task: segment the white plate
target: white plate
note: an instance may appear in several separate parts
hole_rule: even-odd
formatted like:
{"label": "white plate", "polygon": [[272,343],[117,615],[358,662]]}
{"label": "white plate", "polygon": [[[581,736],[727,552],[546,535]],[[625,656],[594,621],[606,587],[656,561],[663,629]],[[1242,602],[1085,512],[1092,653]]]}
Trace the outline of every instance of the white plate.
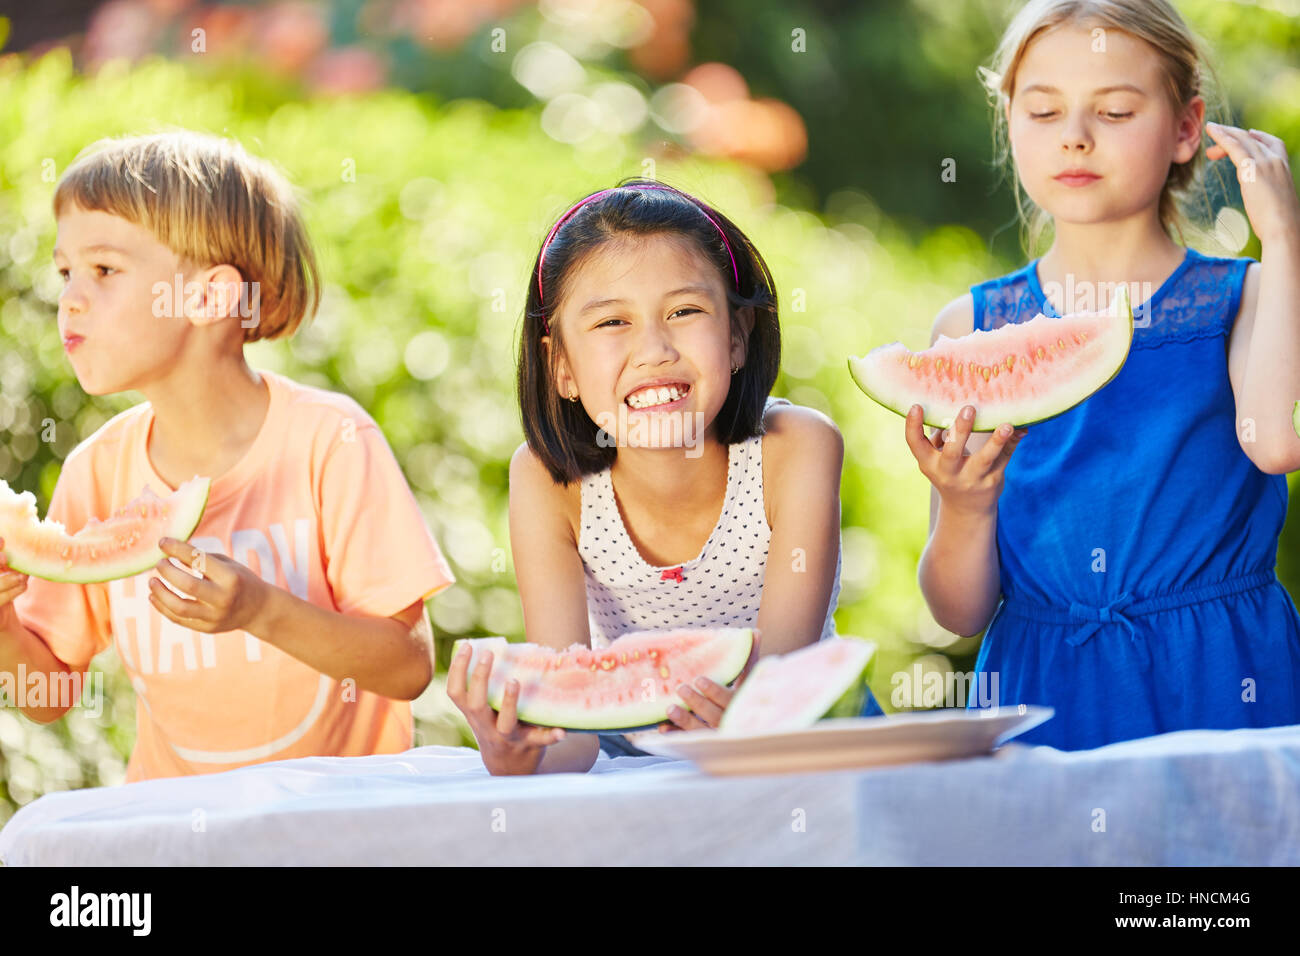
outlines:
{"label": "white plate", "polygon": [[951,759],[987,754],[1003,742],[1048,720],[1055,711],[1050,707],[1019,705],[971,710],[950,709],[905,713],[881,717],[857,717],[825,720],[799,731],[745,735],[725,734],[713,729],[649,734],[635,745],[652,754],[689,760],[709,774],[730,775],[810,772]]}

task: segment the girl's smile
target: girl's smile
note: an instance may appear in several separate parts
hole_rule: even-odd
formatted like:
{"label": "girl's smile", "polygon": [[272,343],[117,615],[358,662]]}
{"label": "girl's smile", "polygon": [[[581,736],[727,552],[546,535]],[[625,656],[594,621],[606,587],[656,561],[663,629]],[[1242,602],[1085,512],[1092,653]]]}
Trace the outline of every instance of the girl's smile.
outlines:
{"label": "girl's smile", "polygon": [[634,410],[645,411],[653,411],[676,410],[682,407],[691,390],[689,383],[668,379],[658,379],[639,386],[625,398],[625,403]]}

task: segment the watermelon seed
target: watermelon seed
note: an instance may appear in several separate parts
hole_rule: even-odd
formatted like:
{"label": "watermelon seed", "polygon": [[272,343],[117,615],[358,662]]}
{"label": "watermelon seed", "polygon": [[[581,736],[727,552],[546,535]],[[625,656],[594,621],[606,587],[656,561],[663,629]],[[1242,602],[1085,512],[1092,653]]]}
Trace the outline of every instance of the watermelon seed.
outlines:
{"label": "watermelon seed", "polygon": [[660,675],[664,678],[668,678],[670,674],[669,669],[665,666],[661,666],[659,670]]}

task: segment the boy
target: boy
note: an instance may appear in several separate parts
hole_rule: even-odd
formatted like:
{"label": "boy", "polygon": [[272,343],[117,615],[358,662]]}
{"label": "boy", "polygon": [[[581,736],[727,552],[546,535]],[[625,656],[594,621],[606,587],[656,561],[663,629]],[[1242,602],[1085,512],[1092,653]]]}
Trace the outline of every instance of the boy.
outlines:
{"label": "boy", "polygon": [[[455,582],[379,428],[353,400],[247,366],[244,343],[290,336],[320,302],[315,259],[291,189],[278,172],[231,141],[185,131],[106,141],[73,162],[55,189],[56,263],[65,284],[59,303],[58,329],[80,385],[92,395],[138,390],[147,400],[112,419],[67,457],[48,514],[74,532],[93,517],[104,518],[149,487],[162,496],[197,474],[213,478],[206,512],[188,543],[162,539],[165,557],[152,572],[100,585],[70,585],[25,578],[0,564],[0,672],[83,673],[95,655],[114,642],[137,693],[137,739],[126,780],[220,771],[251,763],[312,755],[398,753],[412,745],[410,704],[432,678],[432,639],[422,602]],[[24,712],[42,723],[61,717],[72,701]]]}

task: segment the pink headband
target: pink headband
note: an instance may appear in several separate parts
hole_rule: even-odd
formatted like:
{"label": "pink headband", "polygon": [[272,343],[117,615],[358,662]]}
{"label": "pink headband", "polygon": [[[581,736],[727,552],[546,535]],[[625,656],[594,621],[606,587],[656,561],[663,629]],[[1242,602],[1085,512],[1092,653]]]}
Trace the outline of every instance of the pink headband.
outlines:
{"label": "pink headband", "polygon": [[[560,217],[548,234],[542,246],[538,264],[538,279],[539,305],[543,300],[542,277],[546,252],[554,237],[561,227],[583,206],[620,189],[660,189],[672,192],[691,200],[701,212],[719,232],[732,264],[737,291],[739,291],[739,277],[736,262],[725,233],[715,219],[687,194],[666,185],[654,184],[634,184],[626,186],[613,187],[599,191],[579,201]],[[549,323],[543,315],[544,334],[549,334]]]}

